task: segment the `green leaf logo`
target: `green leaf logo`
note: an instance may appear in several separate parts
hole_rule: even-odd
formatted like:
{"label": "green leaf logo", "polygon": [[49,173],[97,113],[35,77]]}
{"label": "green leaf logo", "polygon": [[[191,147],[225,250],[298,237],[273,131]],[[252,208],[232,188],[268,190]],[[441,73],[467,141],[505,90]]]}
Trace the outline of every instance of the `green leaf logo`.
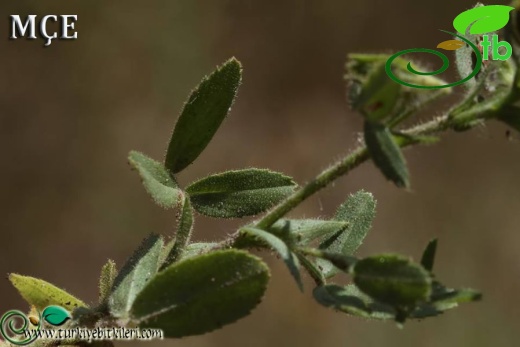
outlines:
{"label": "green leaf logo", "polygon": [[504,27],[509,22],[509,12],[514,9],[514,7],[502,5],[490,5],[486,6],[482,6],[473,8],[463,12],[456,17],[453,22],[454,28],[460,33],[465,35],[469,27],[469,33],[472,34],[477,35],[496,31]]}
{"label": "green leaf logo", "polygon": [[55,326],[59,326],[63,324],[69,319],[71,318],[69,312],[60,306],[49,306],[44,309],[44,310],[42,314],[43,319],[48,323]]}

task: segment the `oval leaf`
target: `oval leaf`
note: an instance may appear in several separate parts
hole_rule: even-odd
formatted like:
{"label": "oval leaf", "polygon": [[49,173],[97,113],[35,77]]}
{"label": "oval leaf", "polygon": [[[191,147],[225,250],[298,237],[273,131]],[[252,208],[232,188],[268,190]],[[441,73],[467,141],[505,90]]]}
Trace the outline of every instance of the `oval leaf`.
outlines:
{"label": "oval leaf", "polygon": [[295,280],[300,290],[303,291],[303,284],[301,278],[300,269],[299,271],[300,265],[299,260],[295,253],[293,253],[287,244],[276,236],[274,235],[259,229],[250,227],[246,227],[241,229],[241,233],[251,236],[260,240],[266,243],[270,247],[277,252],[286,264],[291,274]]}
{"label": "oval leaf", "polygon": [[186,188],[194,208],[200,213],[208,216],[220,218],[229,218],[255,215],[265,211],[282,200],[294,191],[296,184],[290,177],[268,170],[254,168],[227,172],[206,177],[192,184]]}
{"label": "oval leaf", "polygon": [[178,205],[182,198],[183,194],[162,164],[137,151],[131,151],[128,158],[129,162],[138,172],[141,177],[143,185],[149,194],[158,205],[164,208],[172,208]]}
{"label": "oval leaf", "polygon": [[396,143],[389,129],[382,124],[365,121],[364,130],[364,137],[367,148],[376,166],[379,168],[386,178],[392,181],[399,187],[409,187],[409,175],[405,160],[399,147]]}
{"label": "oval leaf", "polygon": [[10,274],[9,279],[14,286],[25,300],[31,305],[35,306],[37,310],[42,311],[46,306],[58,305],[72,311],[76,308],[81,307],[88,307],[85,303],[59,288],[43,280],[27,276],[23,276],[18,274]]}
{"label": "oval leaf", "polygon": [[241,79],[242,69],[240,63],[233,57],[209,76],[204,78],[197,88],[193,91],[185,105],[183,110],[176,123],[168,148],[165,160],[165,166],[171,173],[177,173],[181,171],[194,161],[206,147],[216,132],[229,111],[237,92]]}
{"label": "oval leaf", "polygon": [[163,246],[163,241],[160,236],[153,234],[146,238],[122,268],[114,281],[114,285],[108,300],[110,311],[113,316],[127,318],[130,309],[136,297],[149,280],[157,273],[159,257]]}
{"label": "oval leaf", "polygon": [[55,326],[59,326],[63,324],[68,320],[71,319],[70,313],[66,310],[60,306],[47,306],[42,313],[42,318],[47,322]]}
{"label": "oval leaf", "polygon": [[463,47],[464,47],[465,43],[459,40],[447,40],[438,44],[437,47],[445,50],[449,50],[451,51],[459,49]]}
{"label": "oval leaf", "polygon": [[478,6],[463,12],[454,19],[453,24],[454,28],[460,33],[464,35],[467,33],[468,27],[470,34],[478,35],[491,32],[496,31],[504,27],[509,22],[509,12],[514,9],[514,7],[501,5],[490,5],[486,6]]}
{"label": "oval leaf", "polygon": [[407,258],[398,255],[384,254],[385,255],[374,256],[363,259],[354,264],[353,273],[354,282],[358,288],[368,295],[376,300],[390,305],[394,307],[403,307],[414,306],[417,302],[426,300],[430,297],[432,282],[431,277],[427,271],[419,265],[412,262]]}
{"label": "oval leaf", "polygon": [[143,328],[158,328],[162,329],[166,337],[180,337],[201,334],[214,330],[233,322],[249,314],[252,309],[260,302],[264,294],[269,278],[269,271],[267,266],[258,258],[244,251],[232,250],[225,250],[190,258],[174,264],[156,275],[141,292],[136,299],[132,308],[132,318]]}

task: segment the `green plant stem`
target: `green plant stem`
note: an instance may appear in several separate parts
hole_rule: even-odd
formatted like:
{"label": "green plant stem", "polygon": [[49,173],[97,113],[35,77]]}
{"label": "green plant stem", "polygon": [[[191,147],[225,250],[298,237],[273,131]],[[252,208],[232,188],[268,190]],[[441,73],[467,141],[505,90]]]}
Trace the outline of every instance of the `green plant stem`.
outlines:
{"label": "green plant stem", "polygon": [[[365,146],[360,146],[345,157],[335,163],[312,180],[297,190],[285,200],[265,215],[256,225],[259,228],[264,229],[269,227],[309,197],[327,186],[338,178],[349,173],[350,171],[366,161],[370,158],[369,154]],[[436,118],[428,122],[424,123],[403,131],[404,134],[415,136],[436,134],[450,129],[454,123],[454,118],[450,111],[447,115]],[[465,111],[464,118],[471,116],[475,119],[479,118],[481,112],[476,110]],[[400,147],[408,147],[421,141],[411,139],[400,144]],[[489,116],[487,112],[482,112],[483,115]]]}

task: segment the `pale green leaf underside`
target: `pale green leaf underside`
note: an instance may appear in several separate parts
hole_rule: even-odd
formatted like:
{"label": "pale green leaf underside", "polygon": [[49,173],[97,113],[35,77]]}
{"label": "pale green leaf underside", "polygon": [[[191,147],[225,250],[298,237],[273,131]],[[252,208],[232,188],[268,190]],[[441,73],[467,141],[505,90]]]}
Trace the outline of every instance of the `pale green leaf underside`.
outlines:
{"label": "pale green leaf underside", "polygon": [[23,276],[18,274],[9,274],[9,279],[14,286],[28,303],[35,306],[37,310],[42,311],[46,306],[57,305],[71,311],[79,307],[88,307],[85,303],[63,290],[43,280],[27,276]]}
{"label": "pale green leaf underside", "polygon": [[114,282],[114,286],[108,300],[110,311],[115,317],[120,317],[127,318],[130,309],[136,297],[146,284],[156,273],[158,269],[159,256],[163,246],[163,239],[159,236],[153,234],[146,238],[143,242],[130,258],[120,271]]}
{"label": "pale green leaf underside", "polygon": [[226,172],[209,176],[194,183],[186,188],[194,208],[200,213],[208,216],[220,218],[229,218],[249,216],[263,212],[282,200],[294,191],[296,184],[290,177],[269,170],[253,168]]}
{"label": "pale green leaf underside", "polygon": [[308,245],[309,242],[326,237],[344,230],[348,226],[348,222],[344,221],[309,219],[280,219],[269,228],[269,232],[283,238],[288,237],[297,243],[303,245]]}
{"label": "pale green leaf underside", "polygon": [[137,151],[131,151],[128,158],[129,162],[138,172],[141,177],[144,186],[146,190],[155,202],[160,206],[164,208],[172,208],[178,205],[182,197],[182,193],[175,181],[171,178],[169,174],[162,164]]}
{"label": "pale green leaf underside", "polygon": [[252,309],[260,302],[264,294],[269,278],[269,271],[267,266],[258,258],[246,252],[237,250],[224,250],[186,259],[172,265],[156,275],[141,292],[136,299],[132,308],[132,316],[141,328],[162,328],[166,337],[179,337],[202,334],[219,328],[235,321],[249,314]]}
{"label": "pale green leaf underside", "polygon": [[[342,254],[348,256],[352,256],[362,243],[367,234],[371,228],[375,214],[376,202],[371,193],[361,190],[349,196],[343,204],[339,206],[334,218],[335,220],[347,222],[348,226],[344,229],[323,240],[319,247],[329,252]],[[319,258],[318,262],[326,278],[338,273],[330,262],[320,259]]]}

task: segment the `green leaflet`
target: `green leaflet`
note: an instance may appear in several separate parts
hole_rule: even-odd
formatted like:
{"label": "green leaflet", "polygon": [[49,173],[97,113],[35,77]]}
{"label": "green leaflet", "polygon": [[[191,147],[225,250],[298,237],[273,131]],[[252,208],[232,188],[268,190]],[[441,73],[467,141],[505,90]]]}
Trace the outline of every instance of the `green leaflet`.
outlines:
{"label": "green leaflet", "polygon": [[28,303],[35,306],[37,310],[42,311],[46,306],[58,305],[72,312],[75,309],[79,307],[88,307],[85,303],[59,288],[43,280],[27,276],[23,276],[18,274],[10,274],[9,279],[14,286]]}
{"label": "green leaflet", "polygon": [[171,242],[173,243],[170,247],[166,247],[169,251],[162,263],[161,270],[174,262],[179,259],[190,240],[193,227],[194,220],[193,211],[189,198],[185,197],[183,203],[179,216],[178,221],[177,231],[175,235],[175,239]]}
{"label": "green leaflet", "polygon": [[[372,225],[372,221],[375,216],[375,212],[376,202],[371,193],[361,190],[354,194],[351,194],[348,198],[338,209],[335,215],[334,219],[340,221],[344,221],[348,223],[347,228],[338,232],[322,241],[320,245],[320,249],[333,253],[337,253],[349,256],[353,255],[362,243]],[[338,271],[329,262],[319,259],[318,263],[326,277],[330,277]]]}
{"label": "green leaflet", "polygon": [[303,284],[301,278],[300,269],[299,271],[300,265],[299,260],[295,253],[294,254],[287,244],[276,236],[260,229],[255,228],[251,227],[245,227],[240,230],[241,234],[242,233],[259,239],[267,244],[279,254],[286,264],[291,274],[295,280],[300,290],[303,291]]}
{"label": "green leaflet", "polygon": [[108,298],[112,289],[117,272],[116,265],[114,261],[109,259],[107,263],[102,267],[99,282],[99,302],[101,303],[105,302]]}
{"label": "green leaflet", "polygon": [[175,126],[168,148],[165,160],[165,166],[171,173],[177,173],[183,170],[196,159],[209,143],[228,113],[236,95],[241,79],[242,69],[240,64],[234,57],[225,63],[210,75],[204,78],[199,85],[191,94]]}
{"label": "green leaflet", "polygon": [[158,269],[158,264],[159,256],[163,246],[163,241],[160,236],[153,234],[144,240],[120,271],[114,281],[114,285],[111,293],[108,299],[108,303],[111,314],[116,317],[124,318],[128,318],[128,313],[136,297],[146,284],[156,273]]}
{"label": "green leaflet", "polygon": [[399,187],[409,187],[409,175],[405,160],[399,147],[396,143],[389,129],[382,124],[365,121],[364,126],[364,137],[367,148],[376,166],[380,169],[387,179],[391,180]]}
{"label": "green leaflet", "polygon": [[162,328],[166,337],[179,337],[202,334],[213,330],[235,321],[247,315],[262,300],[269,278],[269,269],[259,258],[243,251],[233,250],[224,250],[190,258],[174,264],[156,275],[141,292],[136,299],[132,308],[132,318],[142,328]]}
{"label": "green leaflet", "polygon": [[437,239],[434,239],[429,242],[424,251],[421,260],[421,265],[427,270],[431,272],[433,269],[435,257],[437,246]]}
{"label": "green leaflet", "polygon": [[269,228],[269,232],[283,239],[288,239],[293,243],[305,246],[317,239],[321,239],[344,230],[348,227],[348,222],[340,220],[328,220],[306,219],[280,219]]}
{"label": "green leaflet", "polygon": [[131,151],[128,158],[129,162],[138,172],[141,177],[143,185],[149,194],[158,205],[164,208],[173,208],[179,204],[183,195],[181,191],[174,180],[169,174],[162,164],[152,159],[141,153],[135,151]]}
{"label": "green leaflet", "polygon": [[358,288],[366,294],[378,301],[392,306],[397,308],[404,307],[413,307],[418,302],[428,300],[431,293],[432,285],[432,280],[430,274],[424,268],[417,264],[402,256],[390,254],[384,254],[382,255],[368,257],[358,261],[354,266],[352,272],[354,282]]}
{"label": "green leaflet", "polygon": [[222,218],[229,218],[249,216],[263,212],[270,208],[293,192],[296,186],[295,182],[290,177],[269,170],[252,168],[252,169],[235,170],[209,176],[191,184],[186,189],[194,208],[200,213],[211,217]]}

